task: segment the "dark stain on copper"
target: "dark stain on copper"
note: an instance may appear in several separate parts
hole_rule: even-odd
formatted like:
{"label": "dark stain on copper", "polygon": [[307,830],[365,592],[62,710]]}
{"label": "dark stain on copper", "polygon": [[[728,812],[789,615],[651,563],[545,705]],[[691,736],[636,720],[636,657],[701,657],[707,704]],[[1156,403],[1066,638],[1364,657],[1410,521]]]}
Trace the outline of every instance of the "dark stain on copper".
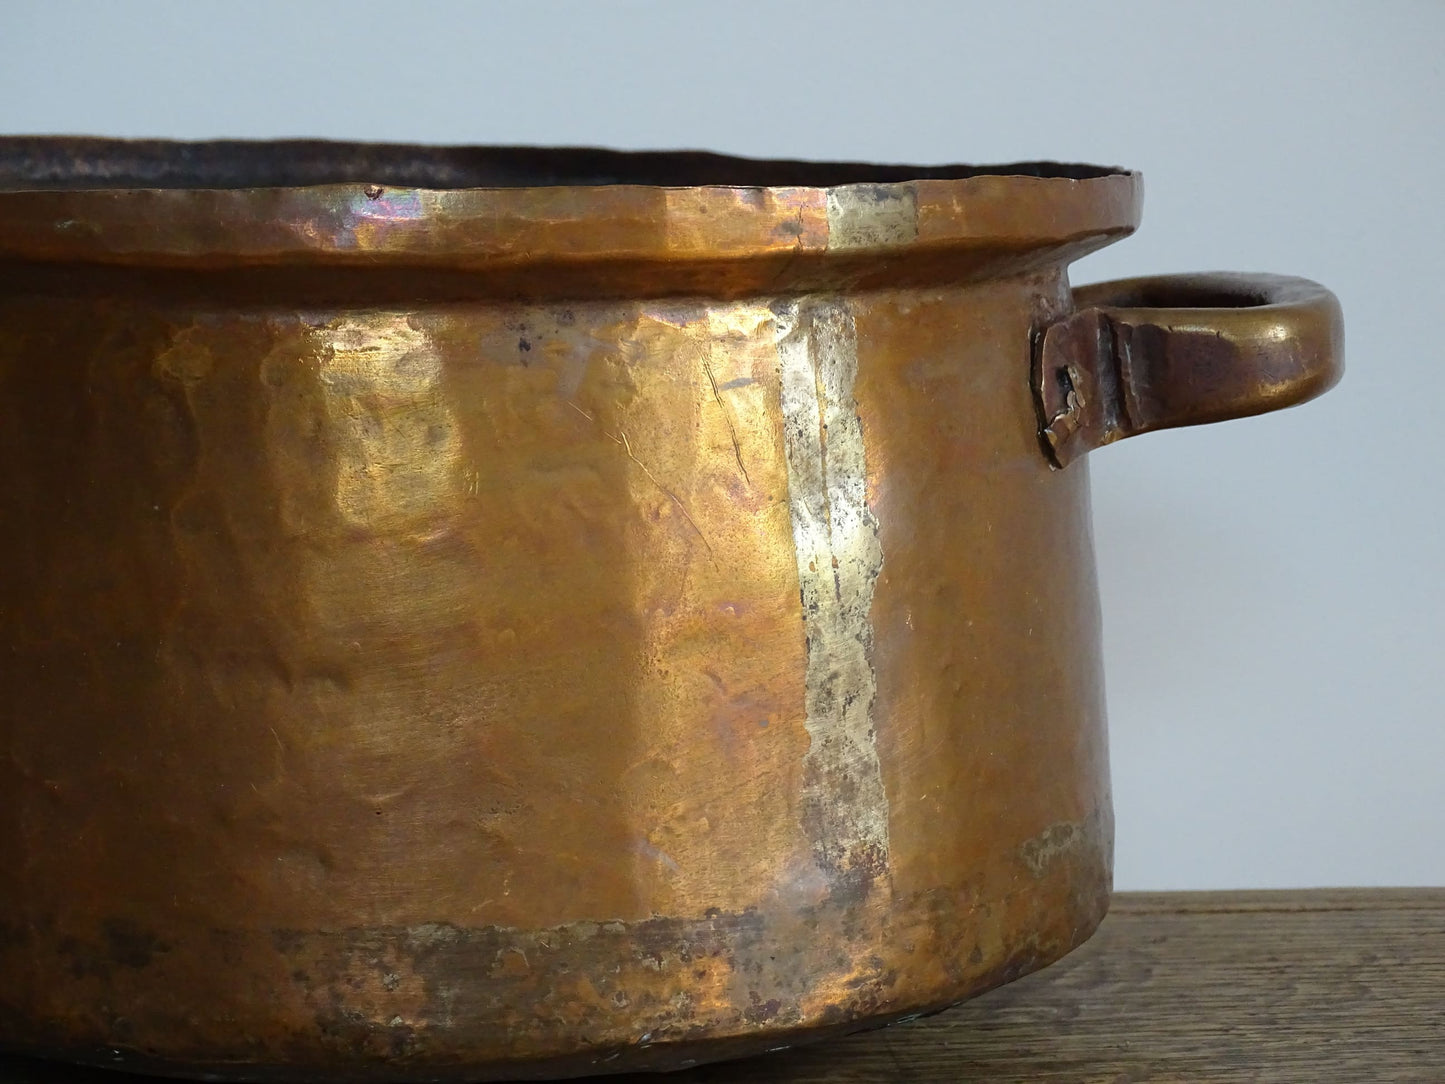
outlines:
{"label": "dark stain on copper", "polygon": [[171,946],[153,932],[125,918],[113,917],[104,920],[101,927],[107,958],[123,966],[131,968],[143,968],[149,966],[157,955],[170,951]]}

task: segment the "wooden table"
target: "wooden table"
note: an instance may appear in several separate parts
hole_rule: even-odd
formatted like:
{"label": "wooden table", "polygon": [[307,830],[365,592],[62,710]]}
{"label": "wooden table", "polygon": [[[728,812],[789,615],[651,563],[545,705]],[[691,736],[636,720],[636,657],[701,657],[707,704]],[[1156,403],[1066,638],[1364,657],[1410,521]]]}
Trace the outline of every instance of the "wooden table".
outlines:
{"label": "wooden table", "polygon": [[[1318,1084],[1445,1083],[1445,889],[1119,895],[1102,929],[1085,947],[1051,968],[930,1019],[785,1054],[658,1077],[607,1078],[614,1084],[785,1084],[848,1084],[852,1082],[1069,1082],[1094,1084],[1251,1081]],[[0,1080],[8,1084],[120,1084],[138,1079],[0,1058]]]}

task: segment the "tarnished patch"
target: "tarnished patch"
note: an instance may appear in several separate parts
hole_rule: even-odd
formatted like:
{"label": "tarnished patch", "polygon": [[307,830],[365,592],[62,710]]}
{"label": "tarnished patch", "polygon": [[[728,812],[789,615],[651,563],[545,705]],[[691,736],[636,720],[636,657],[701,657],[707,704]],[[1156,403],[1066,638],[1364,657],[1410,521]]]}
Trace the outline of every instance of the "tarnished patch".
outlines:
{"label": "tarnished patch", "polygon": [[831,188],[827,190],[826,210],[829,229],[827,247],[830,251],[844,249],[876,247],[910,243],[916,239],[918,230],[916,196],[912,186],[856,184]]}
{"label": "tarnished patch", "polygon": [[820,865],[832,876],[859,870],[873,876],[888,869],[888,810],[874,734],[873,711],[876,692],[871,611],[874,589],[884,561],[877,522],[866,502],[866,463],[862,428],[853,391],[857,368],[856,328],[847,302],[839,298],[808,298],[780,303],[775,309],[790,509],[807,643],[806,727],[812,741],[805,758],[804,817]]}
{"label": "tarnished patch", "polygon": [[1098,834],[1097,826],[1089,821],[1061,821],[1052,824],[1038,835],[1025,842],[1019,849],[1019,854],[1024,863],[1036,878],[1045,876],[1057,861],[1096,843]]}

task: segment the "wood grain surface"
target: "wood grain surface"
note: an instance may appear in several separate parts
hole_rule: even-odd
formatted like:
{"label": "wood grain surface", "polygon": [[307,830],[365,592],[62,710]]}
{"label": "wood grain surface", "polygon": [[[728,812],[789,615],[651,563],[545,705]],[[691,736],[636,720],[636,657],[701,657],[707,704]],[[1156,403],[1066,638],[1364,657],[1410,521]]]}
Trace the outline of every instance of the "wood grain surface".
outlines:
{"label": "wood grain surface", "polygon": [[[1445,889],[1278,892],[1119,894],[1103,927],[1087,945],[1051,968],[932,1018],[811,1048],[670,1075],[666,1084],[848,1084],[852,1082],[1073,1082],[1077,1084],[1202,1081],[1306,1082],[1320,1084],[1389,1081],[1445,1084]],[[10,1084],[114,1084],[137,1078],[16,1059],[0,1059],[0,1080]],[[614,1084],[656,1082],[658,1077],[612,1077]]]}

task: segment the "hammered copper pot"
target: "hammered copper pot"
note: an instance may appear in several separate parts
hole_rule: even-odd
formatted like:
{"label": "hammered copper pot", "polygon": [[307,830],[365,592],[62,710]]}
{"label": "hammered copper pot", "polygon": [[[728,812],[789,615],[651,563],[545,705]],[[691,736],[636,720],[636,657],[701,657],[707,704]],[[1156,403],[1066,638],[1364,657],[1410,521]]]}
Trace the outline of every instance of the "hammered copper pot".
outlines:
{"label": "hammered copper pot", "polygon": [[1066,265],[1136,227],[1141,180],[1129,171],[1074,165],[914,168],[565,150],[0,140],[0,1046],[97,1063],[230,1080],[485,1080],[683,1066],[888,1022],[945,1006],[1056,960],[1091,934],[1109,900],[1111,825],[1085,451],[1139,431],[1267,411],[1320,393],[1339,375],[1340,313],[1330,293],[1304,280],[1211,274],[1069,290]]}

